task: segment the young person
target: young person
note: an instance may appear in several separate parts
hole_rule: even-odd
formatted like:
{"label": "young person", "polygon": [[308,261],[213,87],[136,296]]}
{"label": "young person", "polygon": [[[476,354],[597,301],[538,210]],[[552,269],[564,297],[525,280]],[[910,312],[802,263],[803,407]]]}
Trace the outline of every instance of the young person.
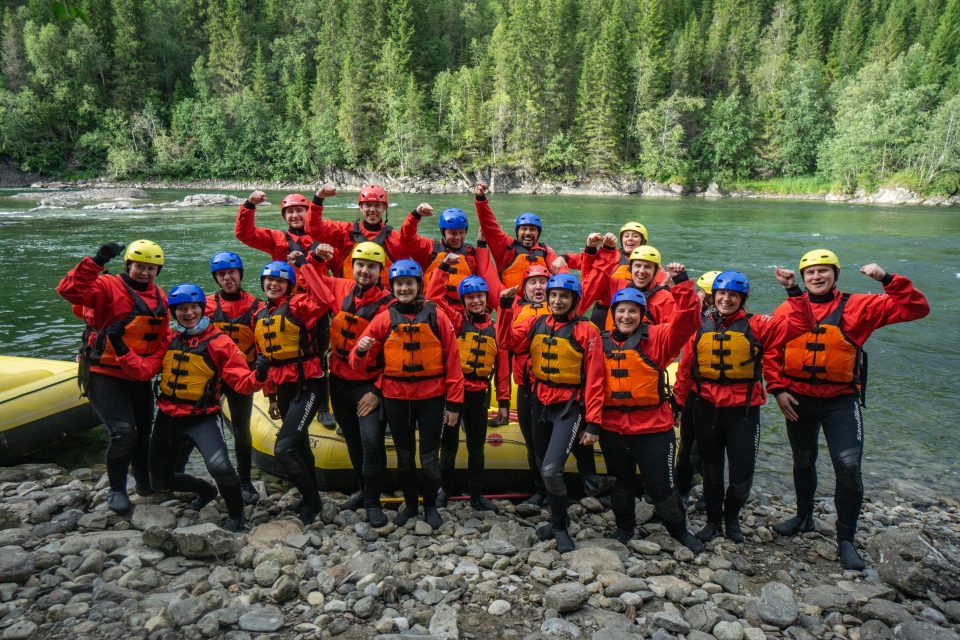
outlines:
{"label": "young person", "polygon": [[[837,536],[840,562],[845,569],[861,570],[866,567],[855,546],[854,539],[863,497],[862,471],[863,433],[860,405],[866,382],[866,362],[863,346],[875,330],[890,324],[913,321],[927,316],[930,308],[925,296],[904,276],[891,273],[874,263],[861,267],[859,272],[883,285],[884,294],[849,294],[836,288],[842,264],[836,254],[826,248],[807,252],[800,260],[799,268],[816,322],[815,327],[776,350],[765,354],[765,373],[768,391],[774,395],[785,419],[793,457],[793,471],[797,500],[797,515],[774,526],[773,530],[783,537],[814,530],[813,510],[817,481],[816,465],[819,433],[822,426],[836,476],[835,503],[837,515]],[[789,314],[789,309],[781,305],[773,315]]]}
{"label": "young person", "polygon": [[[58,285],[57,292],[69,302],[82,307],[87,324],[80,355],[80,380],[90,401],[110,435],[106,458],[109,487],[107,502],[109,508],[119,514],[127,514],[132,507],[127,491],[127,472],[131,467],[140,495],[151,491],[148,464],[149,437],[154,408],[153,392],[150,381],[134,379],[122,369],[116,352],[105,331],[109,327],[124,333],[127,347],[138,356],[149,356],[162,348],[169,320],[165,293],[154,283],[164,264],[164,252],[160,246],[150,240],[136,240],[124,250],[123,245],[113,242],[102,245],[93,257],[84,257],[78,265],[67,273]],[[125,263],[124,273],[117,275],[102,274],[105,264],[122,253]]]}
{"label": "young person", "polygon": [[[423,497],[424,519],[434,530],[442,526],[442,519],[436,507],[436,501],[441,482],[439,452],[442,429],[456,427],[463,404],[464,381],[455,334],[448,318],[433,302],[424,300],[423,270],[414,260],[403,259],[392,264],[389,271],[389,282],[396,301],[387,312],[374,318],[366,328],[350,355],[350,365],[358,369],[372,366],[382,356],[383,368],[380,383],[385,415],[393,437],[405,503],[395,519],[396,526],[402,526],[419,513],[418,495]],[[416,461],[416,432],[419,431],[419,450],[422,473],[418,483]]]}

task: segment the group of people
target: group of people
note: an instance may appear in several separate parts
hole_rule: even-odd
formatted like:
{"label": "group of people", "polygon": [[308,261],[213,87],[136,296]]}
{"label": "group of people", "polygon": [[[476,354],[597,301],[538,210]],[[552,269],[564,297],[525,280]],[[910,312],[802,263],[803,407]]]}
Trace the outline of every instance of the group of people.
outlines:
{"label": "group of people", "polygon": [[[880,326],[922,318],[930,311],[925,298],[908,279],[870,263],[859,271],[882,284],[884,294],[849,294],[837,288],[842,263],[829,249],[810,250],[799,261],[802,290],[792,269],[774,270],[787,298],[770,316],[746,311],[752,284],[736,270],[707,272],[693,282],[681,262],[664,263],[642,223],[628,222],[618,235],[591,233],[580,253],[559,255],[542,241],[543,223],[534,212],[516,217],[512,236],[502,229],[488,201],[486,183],[476,184],[475,205],[480,227],[476,245],[467,243],[468,218],[461,208],[439,213],[439,240],[418,234],[419,223],[435,211],[423,202],[395,229],[388,224],[388,193],[372,184],[359,191],[359,218],[351,223],[324,218],[324,200],[337,192],[326,184],[310,199],[291,193],[281,203],[284,231],[256,226],[256,208],[267,196],[255,190],[238,210],[235,238],[271,256],[259,275],[264,301],[243,289],[244,264],[234,252],[217,253],[209,263],[218,290],[208,296],[198,284],[179,284],[167,295],[154,283],[166,259],[160,246],[148,240],[105,244],[67,273],[57,288],[86,324],[80,360],[84,390],[111,434],[107,454],[109,508],[122,515],[131,509],[126,476],[131,469],[139,495],[158,490],[193,491],[197,510],[220,494],[227,505],[229,531],[244,529],[244,506],[260,499],[251,479],[251,395],[262,389],[279,427],[273,454],[303,499],[294,509],[305,524],[316,519],[321,506],[308,430],[315,418],[341,429],[360,488],[340,508],[363,509],[372,527],[388,523],[380,501],[386,467],[385,433],[392,435],[404,502],[394,520],[399,527],[420,514],[434,530],[443,525],[440,510],[458,491],[454,469],[461,424],[467,445],[469,501],[476,510],[497,510],[483,494],[484,449],[491,396],[496,396],[496,423],[507,423],[513,387],[532,480],[529,503],[550,508],[550,524],[538,531],[562,552],[576,548],[568,531],[567,458],[573,453],[585,494],[608,492],[617,527],[612,536],[624,543],[636,534],[635,498],[647,495],[670,535],[695,552],[717,536],[743,543],[739,513],[749,497],[759,443],[759,409],[771,392],[785,417],[793,455],[798,514],[773,528],[784,537],[812,530],[819,430],[823,428],[835,470],[838,547],[844,568],[864,568],[853,542],[863,496],[861,398],[866,382],[865,341]],[[695,465],[702,475],[707,524],[695,534],[688,531],[685,513]],[[192,449],[198,448],[217,487],[184,471]],[[231,463],[221,418],[221,395],[228,401],[238,463]],[[598,475],[593,451],[599,441],[609,477]],[[123,273],[104,274],[106,263],[123,254]],[[676,379],[670,386],[666,368],[679,358]]]}

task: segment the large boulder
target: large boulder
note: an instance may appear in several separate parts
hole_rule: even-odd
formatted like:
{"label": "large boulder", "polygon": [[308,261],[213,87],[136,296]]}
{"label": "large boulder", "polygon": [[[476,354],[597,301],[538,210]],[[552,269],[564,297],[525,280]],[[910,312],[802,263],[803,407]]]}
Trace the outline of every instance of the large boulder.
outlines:
{"label": "large boulder", "polygon": [[946,600],[960,599],[960,538],[950,531],[926,527],[922,529],[901,529],[893,528],[882,531],[869,541],[868,550],[876,562],[876,568],[880,576],[885,582],[914,597],[926,597],[929,590]]}
{"label": "large boulder", "polygon": [[211,523],[204,523],[187,527],[180,527],[174,530],[173,534],[180,554],[188,558],[221,558],[233,554],[236,548],[236,539],[233,534]]}

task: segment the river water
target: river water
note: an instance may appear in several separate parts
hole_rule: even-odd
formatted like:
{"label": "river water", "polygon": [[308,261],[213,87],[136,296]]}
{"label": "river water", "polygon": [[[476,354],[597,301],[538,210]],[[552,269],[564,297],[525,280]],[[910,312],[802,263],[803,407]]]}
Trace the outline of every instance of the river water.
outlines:
{"label": "river water", "polygon": [[[560,252],[578,249],[589,232],[617,231],[628,219],[645,223],[665,261],[683,261],[694,277],[706,270],[736,268],[750,276],[753,292],[749,307],[755,313],[770,312],[784,296],[772,273],[775,265],[795,268],[800,255],[819,246],[835,250],[843,262],[840,287],[851,292],[881,292],[880,285],[856,272],[869,261],[910,277],[929,299],[932,313],[922,321],[883,328],[866,343],[870,359],[870,384],[864,418],[866,444],[865,483],[871,487],[893,477],[923,483],[950,495],[960,494],[960,431],[956,426],[960,405],[954,383],[960,372],[960,301],[960,211],[953,209],[851,205],[809,202],[556,196],[493,195],[490,203],[508,228],[519,212],[535,211],[545,223],[544,241]],[[84,255],[93,254],[102,242],[147,238],[161,243],[168,259],[158,282],[165,288],[186,280],[212,287],[207,265],[212,254],[229,249],[244,257],[251,289],[266,256],[239,243],[233,236],[234,207],[111,211],[78,207],[29,211],[37,202],[11,197],[17,190],[0,190],[0,353],[67,360],[75,350],[82,326],[54,289],[61,276]],[[790,458],[782,418],[772,400],[762,411],[762,440],[757,482],[772,490],[790,491]],[[398,228],[404,213],[426,199],[438,210],[457,205],[471,218],[471,236],[477,225],[470,195],[391,195],[390,218]],[[104,435],[95,431],[68,446],[43,454],[45,459],[75,467],[101,460]],[[357,212],[353,193],[328,200],[327,215],[335,220],[354,220]],[[171,203],[195,192],[176,190],[150,190],[152,204]],[[281,228],[278,206],[260,207],[259,225]],[[437,224],[428,218],[420,225],[423,233],[434,237]],[[832,473],[826,472],[820,485],[832,492]],[[824,446],[819,463],[825,473],[829,459]],[[278,204],[284,193],[269,192],[270,201]]]}

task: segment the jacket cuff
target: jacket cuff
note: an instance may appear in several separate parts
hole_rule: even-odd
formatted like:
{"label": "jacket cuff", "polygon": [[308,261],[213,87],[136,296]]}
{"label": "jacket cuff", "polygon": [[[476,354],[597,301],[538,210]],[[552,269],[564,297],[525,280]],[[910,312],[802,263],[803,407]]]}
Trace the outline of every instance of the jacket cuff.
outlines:
{"label": "jacket cuff", "polygon": [[513,299],[509,299],[500,298],[499,308],[505,310],[511,309],[513,305]]}
{"label": "jacket cuff", "polygon": [[478,239],[475,246],[477,248],[484,248],[488,247],[487,242],[484,240]]}
{"label": "jacket cuff", "polygon": [[598,253],[598,248],[597,246],[593,246],[587,245],[584,249],[584,253],[586,254],[590,254],[592,255]]}
{"label": "jacket cuff", "polygon": [[593,435],[598,435],[600,431],[600,425],[596,423],[591,422],[587,422],[585,429],[586,433]]}
{"label": "jacket cuff", "polygon": [[449,412],[453,412],[460,413],[463,406],[463,402],[459,402],[445,401],[445,410]]}
{"label": "jacket cuff", "polygon": [[483,195],[475,195],[475,199],[478,201],[486,201],[487,199],[486,195],[485,194]]}
{"label": "jacket cuff", "polygon": [[773,389],[769,389],[768,391],[770,395],[778,396],[782,393],[786,393],[788,390],[785,388],[777,388]]}
{"label": "jacket cuff", "polygon": [[307,252],[308,260],[311,260],[315,262],[319,265],[322,265],[325,261],[317,256],[315,252],[311,250]]}
{"label": "jacket cuff", "polygon": [[416,210],[411,210],[410,215],[414,216],[417,220],[421,220],[422,219],[422,215]]}
{"label": "jacket cuff", "polygon": [[437,269],[448,273],[452,272],[453,268],[453,267],[445,262],[440,262],[440,263],[437,268]]}
{"label": "jacket cuff", "polygon": [[243,204],[243,208],[255,210],[256,206],[255,204],[248,200],[246,200]]}
{"label": "jacket cuff", "polygon": [[674,284],[679,284],[688,281],[689,276],[685,269],[678,274],[672,277]]}
{"label": "jacket cuff", "polygon": [[803,292],[798,285],[794,284],[794,285],[786,289],[788,297],[798,297],[803,295]]}
{"label": "jacket cuff", "polygon": [[881,282],[883,286],[887,286],[892,282],[894,278],[894,274],[889,272],[887,272],[885,276],[881,279]]}
{"label": "jacket cuff", "polygon": [[269,394],[266,396],[270,404],[278,402],[277,395],[275,394]]}
{"label": "jacket cuff", "polygon": [[315,205],[319,206],[323,206],[324,200],[324,199],[314,195],[312,201]]}

